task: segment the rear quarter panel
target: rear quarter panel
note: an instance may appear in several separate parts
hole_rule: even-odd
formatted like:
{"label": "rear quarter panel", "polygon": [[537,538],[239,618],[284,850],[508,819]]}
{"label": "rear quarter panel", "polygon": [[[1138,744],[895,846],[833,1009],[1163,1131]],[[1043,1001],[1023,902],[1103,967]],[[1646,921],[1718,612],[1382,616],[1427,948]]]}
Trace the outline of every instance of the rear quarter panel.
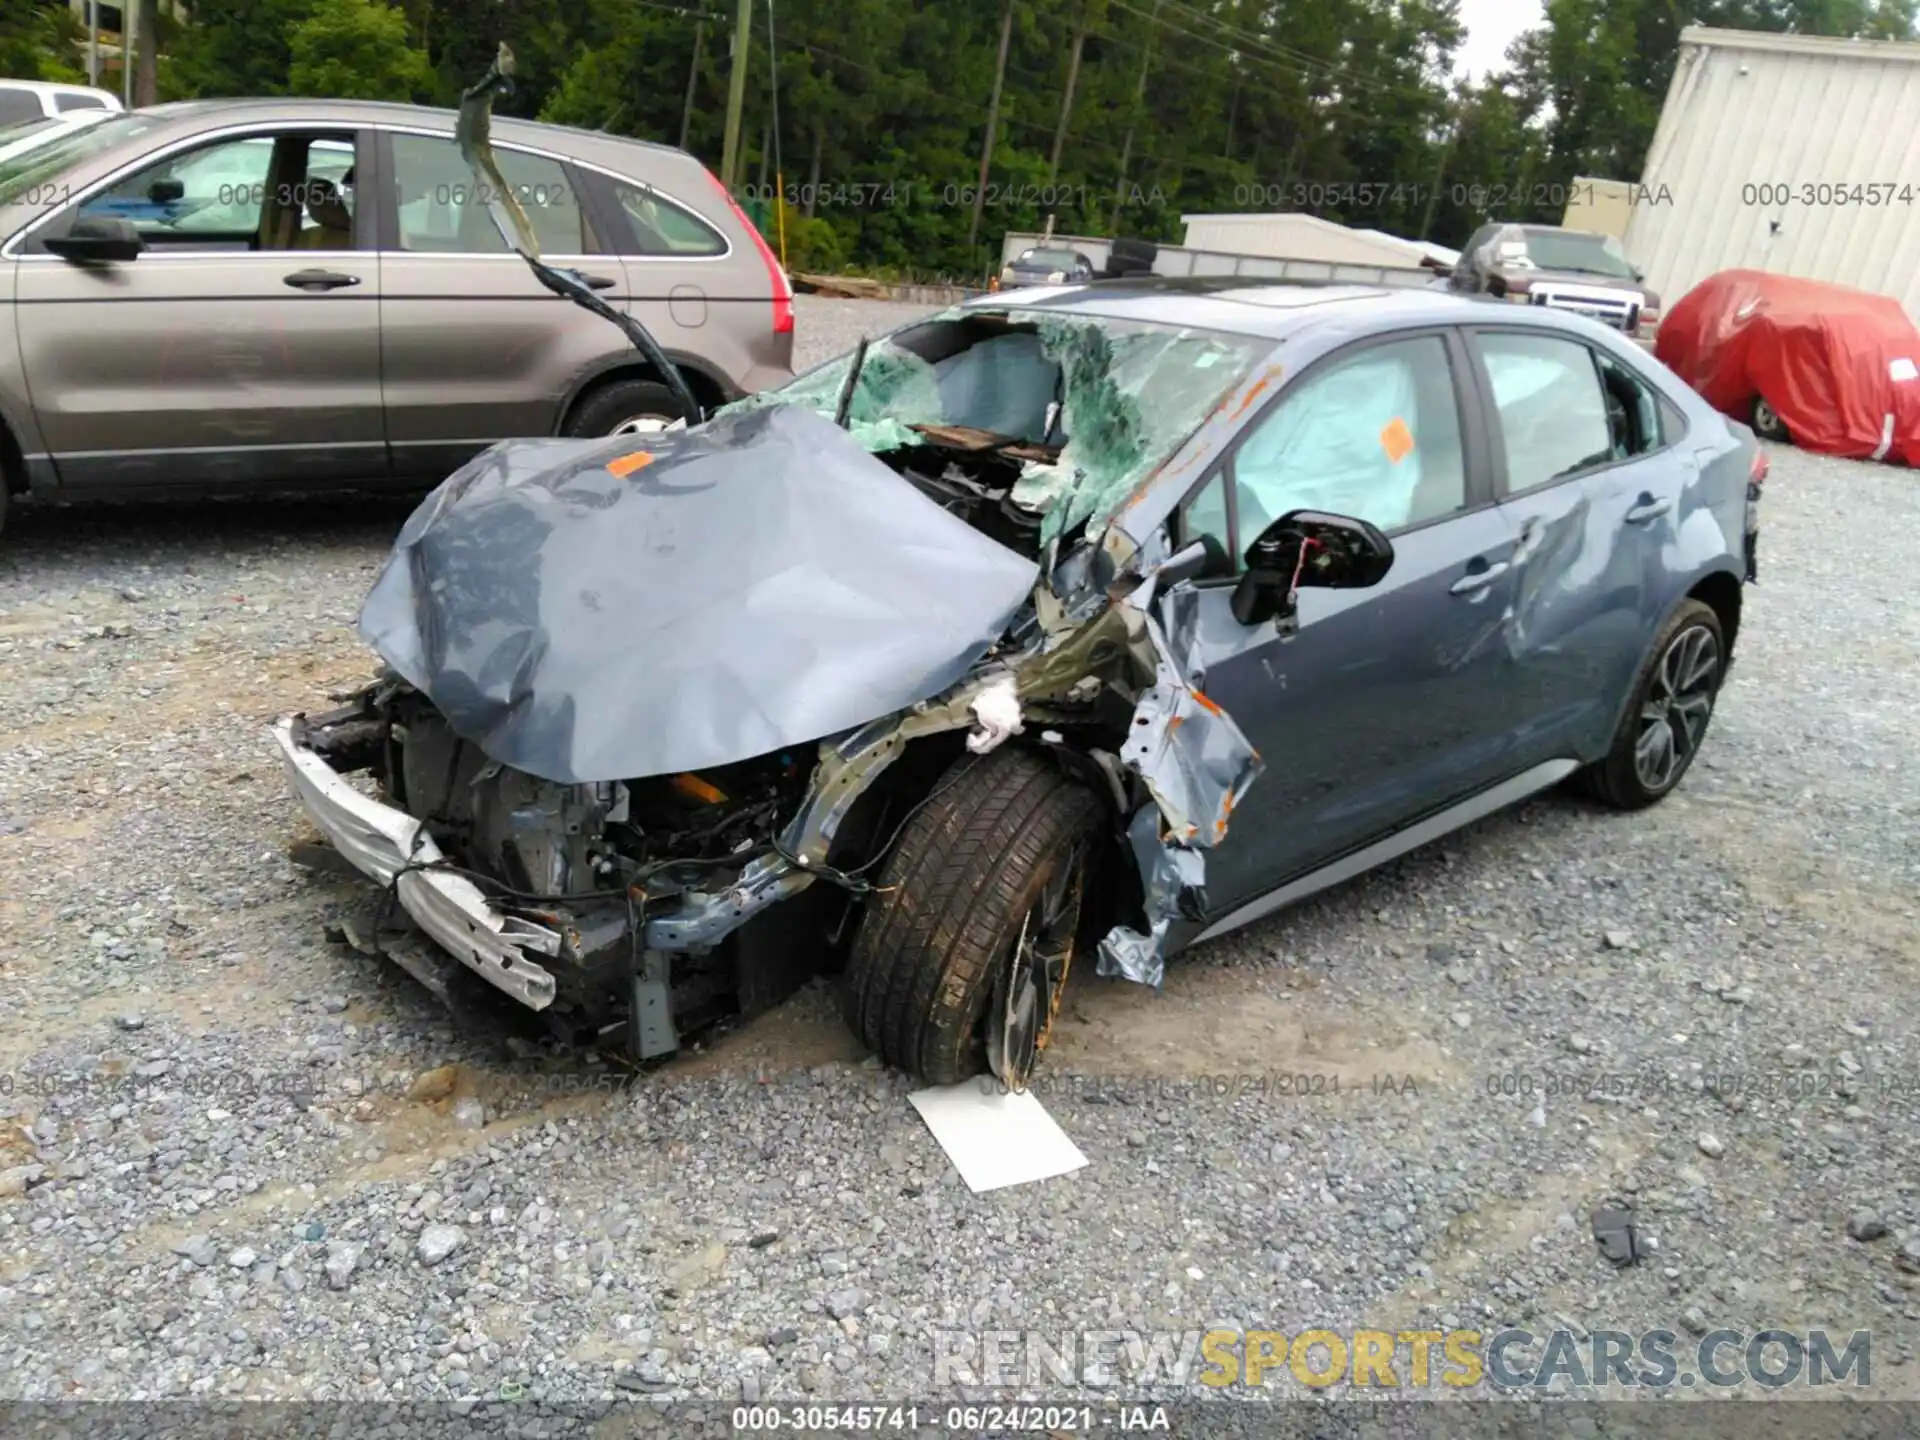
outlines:
{"label": "rear quarter panel", "polygon": [[[680,259],[671,256],[627,254],[621,257],[632,297],[666,303],[672,316],[667,333],[656,336],[669,351],[697,353],[731,398],[785,383],[792,378],[793,333],[773,331],[773,285],[751,230],[728,203],[716,180],[696,158],[681,152],[620,144],[592,161],[654,187],[701,218],[727,239],[730,249],[725,257]],[[698,306],[670,298],[691,290],[701,293]],[[698,325],[685,323],[697,315]]]}

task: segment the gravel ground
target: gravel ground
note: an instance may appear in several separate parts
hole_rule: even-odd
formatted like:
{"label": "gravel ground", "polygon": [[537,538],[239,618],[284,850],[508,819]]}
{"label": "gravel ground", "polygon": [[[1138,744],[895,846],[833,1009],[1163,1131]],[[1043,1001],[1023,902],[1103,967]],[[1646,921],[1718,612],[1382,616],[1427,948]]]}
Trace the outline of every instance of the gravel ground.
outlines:
{"label": "gravel ground", "polygon": [[[1773,457],[1762,575],[1704,761],[1665,805],[1629,818],[1549,795],[1176,964],[1163,994],[1080,975],[1041,1094],[1091,1165],[1043,1186],[970,1196],[906,1102],[907,1082],[866,1059],[821,988],[623,1090],[586,1059],[546,1055],[512,1028],[455,1025],[405,976],[326,937],[366,891],[292,869],[283,852],[302,833],[263,727],[369,668],[349,623],[408,504],[369,500],[20,512],[0,552],[0,1271],[0,1398],[592,1399],[617,1395],[856,1399],[935,1395],[936,1331],[1473,1326],[1873,1330],[1872,1393],[1912,1397],[1920,1261],[1918,775],[1909,758],[1920,693],[1920,490],[1912,473],[1781,452]],[[803,364],[906,318],[909,307],[802,300]],[[1610,1193],[1632,1197],[1658,1251],[1629,1271],[1606,1267],[1586,1230],[1587,1209]]]}

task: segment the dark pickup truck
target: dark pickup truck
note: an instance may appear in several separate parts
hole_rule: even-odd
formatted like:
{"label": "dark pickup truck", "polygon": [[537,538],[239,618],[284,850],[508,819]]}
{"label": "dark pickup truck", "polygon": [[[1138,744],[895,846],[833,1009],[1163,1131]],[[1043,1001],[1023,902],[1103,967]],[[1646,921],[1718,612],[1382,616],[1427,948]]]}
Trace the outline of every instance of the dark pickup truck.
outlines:
{"label": "dark pickup truck", "polygon": [[1611,236],[1550,226],[1497,223],[1482,226],[1470,239],[1452,273],[1450,288],[1520,303],[1540,305],[1582,313],[1635,339],[1649,338],[1659,319],[1660,298],[1644,286],[1642,274]]}

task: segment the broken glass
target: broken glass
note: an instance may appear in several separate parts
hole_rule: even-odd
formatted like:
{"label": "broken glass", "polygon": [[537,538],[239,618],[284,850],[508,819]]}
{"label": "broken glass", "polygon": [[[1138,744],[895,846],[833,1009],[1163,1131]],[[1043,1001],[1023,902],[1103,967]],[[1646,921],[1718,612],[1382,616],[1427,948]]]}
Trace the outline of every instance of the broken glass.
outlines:
{"label": "broken glass", "polygon": [[[1029,461],[1012,492],[1013,501],[1043,516],[1042,543],[1104,524],[1271,348],[1271,341],[1253,337],[1094,316],[1023,315],[1019,312],[952,309],[869,343],[849,408],[849,431],[872,454],[925,442],[909,426],[961,426],[1027,443],[1062,446],[1055,462]],[[796,404],[832,417],[854,358],[851,353],[805,373],[786,386],[738,400],[721,412]]]}

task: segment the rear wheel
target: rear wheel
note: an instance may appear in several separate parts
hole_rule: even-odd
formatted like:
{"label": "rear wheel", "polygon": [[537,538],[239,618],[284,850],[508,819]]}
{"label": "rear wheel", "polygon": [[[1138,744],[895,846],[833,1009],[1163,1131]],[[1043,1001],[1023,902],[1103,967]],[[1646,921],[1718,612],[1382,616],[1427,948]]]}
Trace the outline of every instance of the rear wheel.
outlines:
{"label": "rear wheel", "polygon": [[593,391],[579,404],[569,422],[566,433],[573,438],[596,438],[621,434],[647,434],[662,431],[675,420],[685,417],[685,409],[669,386],[653,381],[617,380]]}
{"label": "rear wheel", "polygon": [[1764,398],[1756,396],[1751,409],[1751,426],[1761,439],[1777,443],[1789,443],[1790,435],[1783,421]]}
{"label": "rear wheel", "polygon": [[1672,791],[1690,767],[1705,736],[1726,666],[1724,634],[1716,613],[1703,602],[1688,599],[1664,625],[1637,678],[1632,699],[1608,756],[1581,774],[1586,789],[1597,798],[1619,809],[1634,809],[1653,804]]}
{"label": "rear wheel", "polygon": [[935,787],[935,798],[912,819],[882,870],[878,891],[861,920],[842,982],[843,1011],[851,1028],[887,1062],[936,1085],[957,1083],[988,1068],[1014,1087],[1023,1086],[1047,1040],[1080,939],[1103,814],[1101,799],[1044,756],[1008,748],[982,758],[967,756]]}

